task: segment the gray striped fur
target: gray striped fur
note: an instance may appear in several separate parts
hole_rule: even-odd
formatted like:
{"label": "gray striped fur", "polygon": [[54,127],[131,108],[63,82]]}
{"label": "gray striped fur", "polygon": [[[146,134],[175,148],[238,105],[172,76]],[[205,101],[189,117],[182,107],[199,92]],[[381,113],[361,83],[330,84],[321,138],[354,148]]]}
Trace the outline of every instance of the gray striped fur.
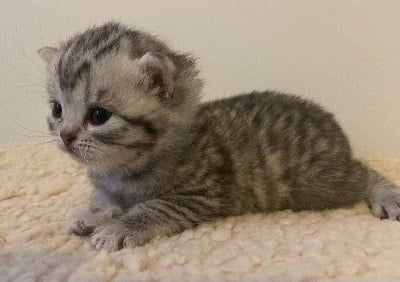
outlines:
{"label": "gray striped fur", "polygon": [[[125,246],[143,245],[156,236],[168,236],[217,218],[256,212],[267,212],[289,209],[297,211],[307,209],[316,210],[350,206],[365,199],[376,217],[398,219],[400,214],[400,195],[396,185],[353,158],[348,140],[332,115],[314,103],[295,96],[268,91],[251,93],[201,104],[199,98],[202,85],[194,60],[190,55],[177,53],[151,35],[113,23],[108,23],[76,35],[56,48],[44,48],[39,52],[48,63],[48,89],[51,102],[58,101],[62,106],[62,118],[48,117],[49,127],[54,135],[59,136],[61,131],[77,133],[75,142],[67,146],[59,139],[58,146],[89,168],[89,176],[96,191],[88,209],[71,220],[71,230],[79,235],[90,235],[93,246],[98,249],[117,250]],[[112,113],[110,120],[96,127],[88,122],[88,114],[93,107],[103,107]]]}

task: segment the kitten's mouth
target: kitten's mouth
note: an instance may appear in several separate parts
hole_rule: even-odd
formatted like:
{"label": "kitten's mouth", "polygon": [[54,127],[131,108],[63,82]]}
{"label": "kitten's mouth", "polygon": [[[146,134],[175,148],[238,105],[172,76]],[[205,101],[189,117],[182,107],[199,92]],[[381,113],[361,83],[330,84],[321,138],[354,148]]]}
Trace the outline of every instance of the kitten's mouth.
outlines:
{"label": "kitten's mouth", "polygon": [[73,142],[69,144],[62,143],[58,143],[59,149],[70,156],[74,160],[87,166],[93,166],[102,165],[105,159],[105,155],[101,149],[97,146],[88,142],[87,139],[79,142]]}
{"label": "kitten's mouth", "polygon": [[85,165],[89,166],[93,166],[100,163],[100,160],[93,158],[90,156],[83,156],[79,153],[77,153],[71,150],[72,151],[69,151],[70,156],[76,161]]}
{"label": "kitten's mouth", "polygon": [[65,145],[63,146],[61,146],[63,151],[69,155],[76,161],[83,164],[88,165],[92,165],[99,162],[99,160],[97,160],[88,152],[87,151],[85,152],[79,149],[80,148],[72,145],[67,146]]}

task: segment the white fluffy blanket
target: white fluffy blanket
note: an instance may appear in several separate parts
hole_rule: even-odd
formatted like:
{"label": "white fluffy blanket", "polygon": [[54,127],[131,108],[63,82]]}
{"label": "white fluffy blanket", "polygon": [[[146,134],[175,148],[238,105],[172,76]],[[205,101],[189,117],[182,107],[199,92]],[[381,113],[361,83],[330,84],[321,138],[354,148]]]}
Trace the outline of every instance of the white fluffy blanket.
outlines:
{"label": "white fluffy blanket", "polygon": [[[2,145],[0,149],[0,281],[183,281],[225,281],[229,280],[246,281],[309,281],[332,280],[387,281],[400,279],[400,223],[377,219],[371,216],[365,204],[359,204],[353,208],[327,211],[294,213],[290,211],[234,217],[203,225],[197,228],[169,238],[158,238],[143,247],[132,248],[113,253],[99,252],[90,248],[88,242],[83,239],[67,233],[65,219],[68,213],[86,202],[92,190],[86,178],[84,169],[50,145]],[[369,163],[395,181],[400,182],[400,162],[393,160],[380,161],[371,159]]]}

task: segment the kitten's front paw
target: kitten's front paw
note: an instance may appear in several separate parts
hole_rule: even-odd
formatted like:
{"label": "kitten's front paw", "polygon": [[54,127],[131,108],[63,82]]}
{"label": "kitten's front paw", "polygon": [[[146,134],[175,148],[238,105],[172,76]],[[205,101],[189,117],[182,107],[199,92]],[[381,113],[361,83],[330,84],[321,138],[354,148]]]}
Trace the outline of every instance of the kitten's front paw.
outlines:
{"label": "kitten's front paw", "polygon": [[68,224],[69,226],[69,232],[70,232],[79,236],[87,236],[91,234],[94,228],[91,226],[87,225],[86,221],[84,219],[80,218],[71,218]]}
{"label": "kitten's front paw", "polygon": [[70,232],[80,236],[87,236],[91,234],[96,226],[97,220],[94,220],[94,216],[95,215],[90,212],[84,212],[82,211],[72,216],[68,219],[69,230]]}
{"label": "kitten's front paw", "polygon": [[396,190],[397,191],[390,191],[386,193],[383,193],[375,198],[373,202],[370,206],[371,211],[373,215],[381,219],[397,220],[400,221],[400,191]]}
{"label": "kitten's front paw", "polygon": [[80,236],[87,236],[91,234],[97,226],[99,226],[109,222],[115,217],[120,214],[110,209],[108,209],[101,212],[95,212],[97,213],[81,210],[81,211],[69,218],[69,226],[70,232]]}
{"label": "kitten's front paw", "polygon": [[103,249],[107,250],[109,252],[120,250],[123,246],[123,242],[126,236],[130,233],[128,229],[125,224],[119,221],[115,221],[98,227],[94,230],[91,240],[92,246],[98,250]]}

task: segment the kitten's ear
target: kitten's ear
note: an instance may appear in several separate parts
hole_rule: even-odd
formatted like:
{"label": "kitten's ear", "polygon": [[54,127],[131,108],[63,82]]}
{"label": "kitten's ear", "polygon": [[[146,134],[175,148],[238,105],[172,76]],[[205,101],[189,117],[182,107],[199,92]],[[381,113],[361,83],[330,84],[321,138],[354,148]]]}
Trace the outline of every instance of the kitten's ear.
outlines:
{"label": "kitten's ear", "polygon": [[40,57],[48,64],[50,63],[58,51],[58,49],[53,47],[43,47],[37,51]]}
{"label": "kitten's ear", "polygon": [[159,97],[162,100],[166,100],[172,97],[173,89],[173,79],[175,72],[175,67],[171,60],[167,57],[159,52],[155,52],[149,51],[142,56],[139,60],[139,64],[140,70],[144,76],[144,81],[149,88],[157,88]]}

